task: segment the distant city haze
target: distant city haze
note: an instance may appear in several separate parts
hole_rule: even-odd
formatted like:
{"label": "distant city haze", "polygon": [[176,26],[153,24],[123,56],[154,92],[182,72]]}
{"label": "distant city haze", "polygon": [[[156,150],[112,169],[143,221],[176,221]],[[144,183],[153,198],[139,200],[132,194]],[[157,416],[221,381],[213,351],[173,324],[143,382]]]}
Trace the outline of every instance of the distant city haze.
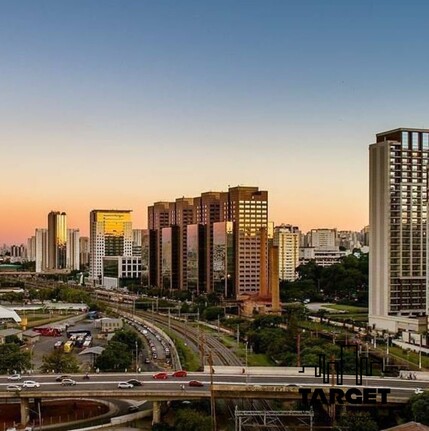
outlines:
{"label": "distant city haze", "polygon": [[376,133],[398,127],[428,128],[429,88],[427,84],[428,56],[420,54],[427,51],[428,2],[371,1],[345,2],[341,0],[294,2],[284,1],[148,2],[122,1],[60,2],[49,0],[41,2],[2,2],[0,9],[1,66],[0,85],[0,243],[24,243],[37,227],[47,227],[47,215],[51,210],[67,212],[69,226],[88,236],[90,211],[97,208],[132,209],[133,227],[147,227],[147,206],[159,200],[169,201],[180,196],[197,196],[202,190],[226,191],[228,186],[253,185],[269,192],[269,219],[277,224],[290,223],[305,231],[318,226],[357,230],[368,224],[368,148]]}

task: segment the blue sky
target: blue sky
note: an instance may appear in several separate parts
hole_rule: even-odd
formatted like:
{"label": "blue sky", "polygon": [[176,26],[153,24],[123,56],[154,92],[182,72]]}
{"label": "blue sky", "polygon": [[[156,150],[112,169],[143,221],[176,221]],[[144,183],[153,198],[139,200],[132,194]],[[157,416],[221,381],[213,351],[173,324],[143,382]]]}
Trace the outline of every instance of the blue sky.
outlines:
{"label": "blue sky", "polygon": [[[13,178],[13,189],[0,191],[0,197],[9,209],[0,219],[0,243],[22,240],[31,234],[33,228],[46,224],[46,215],[51,209],[66,210],[73,225],[87,231],[88,212],[95,207],[134,208],[134,225],[146,226],[146,206],[154,201],[196,195],[205,190],[225,190],[228,185],[247,184],[270,190],[270,217],[277,223],[294,223],[305,229],[322,226],[357,229],[368,223],[368,147],[377,132],[398,127],[429,127],[428,45],[427,22],[429,3],[422,1],[136,1],[0,1],[0,145],[2,152],[0,167],[4,178]],[[31,217],[17,217],[31,208]]]}

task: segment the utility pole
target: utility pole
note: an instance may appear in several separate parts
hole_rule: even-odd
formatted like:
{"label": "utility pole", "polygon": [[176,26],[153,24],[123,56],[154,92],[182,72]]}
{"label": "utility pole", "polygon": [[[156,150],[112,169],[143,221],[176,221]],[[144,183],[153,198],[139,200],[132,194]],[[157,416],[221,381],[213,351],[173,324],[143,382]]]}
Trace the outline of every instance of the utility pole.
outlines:
{"label": "utility pole", "polygon": [[236,335],[237,339],[237,347],[239,346],[239,342],[240,334],[239,324],[237,324],[237,337]]}
{"label": "utility pole", "polygon": [[298,332],[297,337],[297,367],[300,367],[301,365],[301,355],[300,342],[301,334],[302,333]]}
{"label": "utility pole", "polygon": [[217,431],[216,414],[215,398],[214,394],[213,379],[213,371],[214,373],[213,366],[213,362],[212,353],[210,349],[208,356],[208,361],[210,368],[210,376],[211,396],[211,409],[212,427],[212,431]]}
{"label": "utility pole", "polygon": [[136,351],[136,373],[138,373],[138,343],[136,339],[135,343]]}

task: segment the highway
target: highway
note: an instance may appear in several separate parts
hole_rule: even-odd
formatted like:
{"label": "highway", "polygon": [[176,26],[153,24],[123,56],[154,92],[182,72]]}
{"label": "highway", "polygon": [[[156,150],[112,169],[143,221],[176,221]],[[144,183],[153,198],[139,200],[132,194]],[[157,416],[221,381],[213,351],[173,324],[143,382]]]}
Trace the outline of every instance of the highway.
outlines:
{"label": "highway", "polygon": [[[210,373],[190,373],[184,378],[174,378],[170,376],[165,380],[158,380],[153,378],[151,373],[126,373],[109,374],[101,374],[91,375],[89,380],[82,380],[82,375],[70,375],[76,382],[76,386],[64,386],[54,380],[58,375],[41,375],[23,376],[21,381],[13,382],[7,379],[7,376],[0,376],[0,398],[12,398],[18,395],[22,397],[40,395],[41,397],[72,396],[75,392],[77,397],[84,393],[86,397],[92,395],[118,397],[139,397],[169,399],[183,399],[191,396],[195,398],[208,396],[210,392]],[[223,374],[216,375],[216,372],[213,376],[214,389],[225,398],[239,398],[238,393],[244,398],[254,398],[268,397],[271,392],[274,398],[280,397],[275,393],[281,391],[293,393],[298,393],[299,387],[331,387],[331,384],[322,384],[322,380],[313,376],[293,376],[249,374],[245,375]],[[429,389],[428,382],[369,377],[364,379],[365,384],[357,388],[391,388],[390,397],[399,398],[405,400],[414,394],[415,388]],[[7,386],[12,384],[21,385],[24,380],[34,380],[41,384],[39,388],[24,388],[20,393],[6,391]],[[118,383],[136,378],[142,382],[142,386],[137,386],[131,389],[118,389]],[[344,386],[336,386],[340,388],[356,387],[354,376],[344,376]],[[192,380],[197,380],[203,383],[203,387],[191,387],[187,384]],[[234,393],[228,394],[222,392],[227,388],[234,387]],[[181,385],[185,385],[185,389],[181,389]]]}

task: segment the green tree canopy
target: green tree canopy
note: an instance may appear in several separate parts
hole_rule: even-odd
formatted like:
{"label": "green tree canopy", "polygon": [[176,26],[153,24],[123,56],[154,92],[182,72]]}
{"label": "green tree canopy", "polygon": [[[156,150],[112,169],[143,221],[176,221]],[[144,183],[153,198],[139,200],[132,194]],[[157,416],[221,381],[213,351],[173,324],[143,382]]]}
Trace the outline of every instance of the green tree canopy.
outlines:
{"label": "green tree canopy", "polygon": [[195,410],[189,409],[182,409],[177,411],[175,417],[175,431],[212,431],[211,417],[203,414]]}
{"label": "green tree canopy", "polygon": [[341,418],[339,422],[340,427],[336,430],[341,430],[346,429],[349,431],[378,431],[378,426],[376,422],[372,419],[371,415],[367,412],[357,412],[355,413],[348,413]]}
{"label": "green tree canopy", "polygon": [[118,372],[130,368],[132,361],[132,354],[127,345],[123,343],[111,340],[105,349],[100,356],[96,359],[95,366],[103,371],[114,371]]}
{"label": "green tree canopy", "polygon": [[44,372],[51,372],[53,369],[55,373],[74,373],[79,372],[79,365],[76,359],[73,355],[65,353],[61,349],[57,349],[52,352],[48,354],[43,356],[41,370]]}
{"label": "green tree canopy", "polygon": [[139,349],[142,347],[142,341],[140,337],[133,331],[128,329],[122,329],[120,330],[115,332],[115,333],[112,338],[112,341],[122,343],[126,345],[128,350],[135,350],[136,341]]}
{"label": "green tree canopy", "polygon": [[30,360],[30,356],[29,352],[25,352],[21,351],[18,345],[14,343],[6,343],[1,345],[0,346],[0,373],[4,374],[13,371],[11,370],[16,370],[16,371],[29,369],[31,365]]}

